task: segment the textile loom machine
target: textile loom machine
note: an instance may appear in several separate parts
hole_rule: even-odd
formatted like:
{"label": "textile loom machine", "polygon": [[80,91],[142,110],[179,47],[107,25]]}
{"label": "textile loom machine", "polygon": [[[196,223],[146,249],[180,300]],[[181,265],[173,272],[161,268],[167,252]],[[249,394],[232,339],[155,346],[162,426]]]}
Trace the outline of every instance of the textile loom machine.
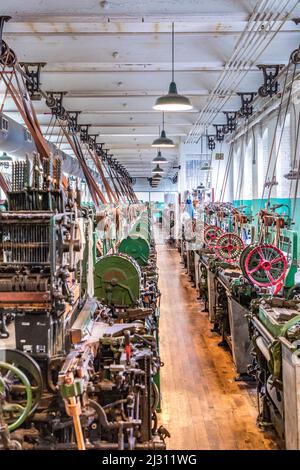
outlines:
{"label": "textile loom machine", "polygon": [[80,206],[79,195],[70,190],[65,194],[61,189],[61,175],[59,161],[39,163],[37,154],[31,167],[30,159],[13,164],[12,189],[7,195],[7,209],[0,212],[0,316],[1,320],[0,383],[0,446],[5,449],[164,448],[164,438],[168,432],[162,428],[157,429],[156,410],[160,402],[159,389],[155,382],[161,362],[158,354],[156,308],[158,293],[154,278],[146,284],[136,260],[126,255],[117,254],[102,256],[95,266],[95,294],[99,297],[98,279],[101,274],[107,283],[112,270],[104,264],[115,259],[113,285],[117,290],[116,277],[121,273],[121,289],[128,283],[128,296],[123,296],[115,303],[115,293],[101,296],[102,304],[91,293],[93,274],[93,245],[91,212]]}
{"label": "textile loom machine", "polygon": [[[159,371],[161,364],[158,347],[159,292],[155,250],[152,232],[152,221],[147,209],[140,205],[132,189],[132,180],[125,169],[107,154],[95,140],[80,128],[72,113],[67,112],[62,105],[62,97],[55,92],[46,94],[39,90],[73,150],[93,203],[82,203],[79,190],[74,189],[63,173],[62,159],[50,153],[48,144],[43,136],[29,96],[24,75],[13,51],[2,41],[0,61],[3,79],[10,93],[14,85],[20,92],[11,94],[16,101],[35,145],[36,152],[13,163],[11,181],[0,180],[6,199],[0,209],[0,449],[164,449],[168,430],[158,425],[156,413],[160,406]],[[92,171],[85,161],[92,160],[100,180],[96,180]]]}
{"label": "textile loom machine", "polygon": [[205,217],[209,212],[209,218],[202,229],[202,242],[195,251],[195,275],[200,296],[205,302],[209,318],[213,326],[212,331],[221,334],[220,346],[229,346],[238,375],[237,380],[256,380],[259,405],[258,424],[263,427],[273,425],[285,443],[286,449],[300,449],[299,404],[297,385],[299,370],[300,318],[299,287],[295,280],[298,267],[298,233],[292,229],[293,225],[288,211],[278,204],[272,205],[268,204],[257,216],[256,227],[251,216],[234,207],[231,216],[219,210],[214,214],[211,206],[205,210]]}
{"label": "textile loom machine", "polygon": [[[137,218],[131,226],[127,237],[123,238],[118,245],[116,253],[106,255],[98,259],[95,265],[95,295],[102,303],[109,305],[114,316],[118,319],[124,321],[130,321],[134,319],[146,322],[150,333],[148,341],[156,345],[156,355],[159,360],[159,315],[160,293],[158,286],[158,277],[156,253],[152,230],[152,223],[150,211],[146,208]],[[160,361],[158,361],[153,379],[153,384],[157,397],[156,410],[160,411],[161,406],[160,399],[160,378],[159,373]]]}

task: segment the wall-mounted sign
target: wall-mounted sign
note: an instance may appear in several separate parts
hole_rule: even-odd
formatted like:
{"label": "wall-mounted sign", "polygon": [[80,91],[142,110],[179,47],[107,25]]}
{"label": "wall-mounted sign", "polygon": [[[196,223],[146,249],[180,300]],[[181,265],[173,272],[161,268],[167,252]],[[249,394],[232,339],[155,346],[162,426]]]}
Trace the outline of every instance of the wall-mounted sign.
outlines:
{"label": "wall-mounted sign", "polygon": [[224,153],[215,153],[215,160],[224,160]]}

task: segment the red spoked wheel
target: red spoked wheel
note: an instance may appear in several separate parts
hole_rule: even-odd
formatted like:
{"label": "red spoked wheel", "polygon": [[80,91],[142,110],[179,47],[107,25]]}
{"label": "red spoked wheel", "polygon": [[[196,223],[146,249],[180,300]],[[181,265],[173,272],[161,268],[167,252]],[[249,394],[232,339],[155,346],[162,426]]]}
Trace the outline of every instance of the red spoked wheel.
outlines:
{"label": "red spoked wheel", "polygon": [[228,263],[233,263],[237,261],[244,248],[244,244],[241,238],[237,235],[233,233],[225,233],[218,238],[215,247],[216,253],[218,258]]}
{"label": "red spoked wheel", "polygon": [[223,233],[222,229],[220,227],[213,225],[209,225],[205,228],[204,233],[204,240],[208,247],[212,247],[216,245],[217,240]]}
{"label": "red spoked wheel", "polygon": [[246,275],[252,283],[262,287],[268,287],[275,286],[283,280],[286,274],[288,265],[287,260],[282,251],[275,246],[268,244],[264,244],[255,247],[249,252],[245,260],[245,265],[244,267]]}

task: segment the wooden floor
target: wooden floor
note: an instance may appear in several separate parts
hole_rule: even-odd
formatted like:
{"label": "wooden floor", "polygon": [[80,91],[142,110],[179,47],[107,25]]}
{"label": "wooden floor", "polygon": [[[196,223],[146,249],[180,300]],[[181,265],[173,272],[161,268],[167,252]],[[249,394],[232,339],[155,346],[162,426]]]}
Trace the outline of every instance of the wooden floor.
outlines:
{"label": "wooden floor", "polygon": [[234,381],[235,373],[230,354],[217,345],[220,340],[219,336],[210,332],[211,326],[207,319],[207,314],[201,311],[202,306],[186,274],[177,251],[165,245],[157,245],[160,280],[159,283],[162,294],[161,307],[160,336],[161,358],[165,365],[161,370],[161,386],[163,398],[162,411],[159,418],[160,422],[166,426],[171,435],[167,445],[168,449],[194,450],[201,449],[277,449],[276,438],[272,432],[264,433],[256,425],[256,396],[255,387]]}

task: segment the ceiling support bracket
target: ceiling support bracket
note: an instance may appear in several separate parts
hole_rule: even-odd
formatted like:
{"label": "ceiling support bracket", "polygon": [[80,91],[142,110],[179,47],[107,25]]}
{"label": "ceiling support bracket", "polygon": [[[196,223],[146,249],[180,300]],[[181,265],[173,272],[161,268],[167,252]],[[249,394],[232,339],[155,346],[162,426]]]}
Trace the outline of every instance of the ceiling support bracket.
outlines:
{"label": "ceiling support bracket", "polygon": [[86,125],[81,124],[80,126],[79,124],[80,132],[80,141],[83,143],[88,143],[89,141],[89,135],[88,131],[90,126],[91,128],[91,124],[84,124]]}
{"label": "ceiling support bracket", "polygon": [[244,118],[249,118],[253,113],[253,106],[252,104],[254,97],[257,94],[254,92],[249,92],[245,93],[236,93],[241,97],[242,105],[239,111],[239,115]]}
{"label": "ceiling support bracket", "polygon": [[10,20],[12,16],[2,16],[4,15],[0,16],[0,63],[5,67],[13,67],[16,63],[16,56],[13,50],[9,48],[5,41],[3,39],[3,34],[4,24]]}
{"label": "ceiling support bracket", "polygon": [[208,143],[208,149],[212,151],[214,150],[216,146],[215,137],[214,135],[207,135]]}
{"label": "ceiling support bracket", "polygon": [[258,93],[260,97],[267,97],[267,96],[271,97],[278,93],[279,85],[277,78],[280,71],[284,66],[284,64],[269,65],[261,64],[256,66],[263,71],[264,84],[258,89]]}
{"label": "ceiling support bracket", "polygon": [[90,150],[95,150],[97,143],[96,141],[98,136],[100,135],[98,134],[88,134],[88,145]]}
{"label": "ceiling support bracket", "polygon": [[25,79],[25,84],[31,99],[35,101],[40,101],[42,97],[41,90],[41,86],[40,75],[41,69],[47,64],[44,62],[38,62],[34,63],[20,62],[20,65],[24,70],[26,76]]}
{"label": "ceiling support bracket", "polygon": [[223,129],[224,125],[222,124],[223,125],[218,124],[214,124],[214,126],[216,130],[216,138],[217,142],[223,142],[224,140],[224,136]]}
{"label": "ceiling support bracket", "polygon": [[223,111],[224,115],[225,114],[227,121],[227,125],[226,123],[223,127],[223,134],[226,134],[234,132],[236,129],[236,124],[237,112],[235,112]]}
{"label": "ceiling support bracket", "polygon": [[66,117],[67,113],[65,109],[62,104],[64,95],[68,93],[64,91],[53,92],[51,91],[47,91],[47,96],[46,103],[51,110],[53,116],[54,116],[58,119],[64,120]]}
{"label": "ceiling support bracket", "polygon": [[69,131],[79,132],[80,131],[80,127],[78,124],[78,118],[80,113],[81,115],[81,111],[68,111],[68,127]]}

